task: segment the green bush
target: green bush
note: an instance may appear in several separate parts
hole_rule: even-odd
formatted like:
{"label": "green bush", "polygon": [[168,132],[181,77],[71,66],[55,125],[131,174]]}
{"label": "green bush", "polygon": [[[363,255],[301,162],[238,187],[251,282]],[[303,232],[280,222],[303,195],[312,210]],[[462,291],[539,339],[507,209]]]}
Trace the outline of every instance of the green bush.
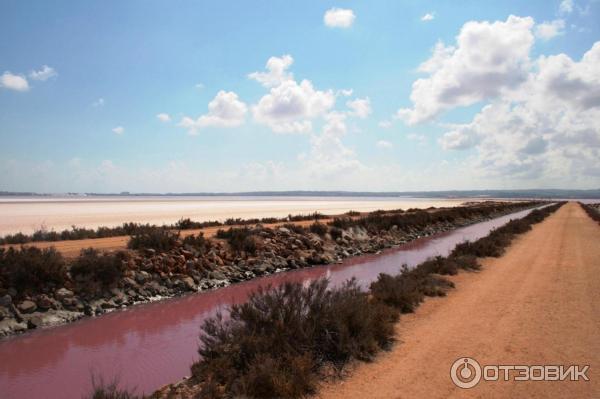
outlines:
{"label": "green bush", "polygon": [[216,236],[218,238],[227,240],[232,249],[237,252],[245,251],[245,252],[253,254],[256,252],[257,248],[256,242],[253,234],[251,230],[247,228],[230,228],[227,230],[218,229]]}
{"label": "green bush", "polygon": [[131,237],[128,243],[128,247],[132,249],[153,249],[161,251],[167,251],[176,247],[178,242],[179,235],[166,228],[160,227],[148,227],[139,230]]}
{"label": "green bush", "polygon": [[71,264],[70,271],[72,277],[76,280],[82,278],[95,282],[99,282],[102,286],[109,286],[113,285],[122,278],[126,267],[124,263],[127,258],[127,253],[122,251],[115,253],[100,253],[95,249],[89,248],[81,251],[80,256]]}
{"label": "green bush", "polygon": [[15,249],[11,247],[8,250],[0,249],[0,279],[5,287],[14,287],[17,291],[19,298],[28,295],[32,295],[53,290],[53,289],[63,285],[66,279],[66,269],[65,262],[61,254],[55,248],[39,249],[35,247],[26,247],[19,249]]}
{"label": "green bush", "polygon": [[317,222],[311,224],[309,228],[311,232],[318,235],[322,237],[328,232],[328,227],[324,224]]}
{"label": "green bush", "polygon": [[393,323],[397,320],[398,312],[383,304],[372,301],[359,288],[353,279],[339,288],[328,289],[327,280],[317,280],[307,286],[297,283],[287,283],[277,288],[261,289],[252,295],[247,303],[233,306],[228,320],[219,315],[206,321],[202,328],[200,355],[201,359],[192,366],[193,378],[202,383],[204,397],[302,397],[314,392],[319,371],[328,363],[340,368],[352,359],[371,359],[379,349],[389,346],[393,339]]}

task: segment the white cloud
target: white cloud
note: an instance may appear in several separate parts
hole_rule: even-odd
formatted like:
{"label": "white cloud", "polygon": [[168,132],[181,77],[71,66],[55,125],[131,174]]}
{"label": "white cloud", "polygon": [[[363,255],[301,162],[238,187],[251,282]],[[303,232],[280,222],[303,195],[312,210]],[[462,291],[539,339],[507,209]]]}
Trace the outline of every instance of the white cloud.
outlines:
{"label": "white cloud", "polygon": [[199,90],[201,90],[205,88],[205,85],[202,83],[196,83],[194,87]]}
{"label": "white cloud", "polygon": [[356,17],[352,9],[343,9],[334,7],[326,11],[324,15],[324,22],[326,26],[334,28],[346,28],[351,27]]}
{"label": "white cloud", "polygon": [[564,0],[560,3],[559,8],[559,12],[562,14],[569,14],[573,11],[574,7],[574,5],[573,0]]}
{"label": "white cloud", "polygon": [[392,127],[392,122],[387,120],[383,120],[378,123],[378,125],[380,128],[387,129],[391,127]]}
{"label": "white cloud", "polygon": [[347,134],[346,114],[341,112],[329,112],[325,117],[325,122],[320,135],[313,135],[311,138],[311,149],[309,154],[303,158],[304,166],[303,170],[307,172],[309,176],[317,178],[332,178],[336,176],[344,175],[354,171],[364,169],[364,167],[356,157],[355,152],[344,145],[341,139]]}
{"label": "white cloud", "polygon": [[378,140],[376,144],[377,147],[383,149],[389,149],[393,148],[393,144],[391,142],[384,140]]}
{"label": "white cloud", "polygon": [[217,94],[213,100],[208,105],[208,113],[199,117],[195,120],[187,116],[183,117],[179,125],[180,126],[187,129],[189,134],[193,135],[197,134],[198,130],[208,127],[228,128],[241,126],[244,123],[247,110],[246,104],[240,100],[235,92],[228,92],[221,90]]}
{"label": "white cloud", "polygon": [[19,91],[23,92],[29,90],[29,85],[27,79],[22,75],[16,75],[6,70],[0,77],[0,87],[2,87],[10,90]]}
{"label": "white cloud", "polygon": [[579,184],[596,185],[600,176],[600,127],[597,122],[600,118],[600,69],[596,67],[600,62],[600,42],[596,42],[591,49],[584,54],[580,61],[575,61],[565,54],[539,57],[528,79],[513,96],[503,98],[485,106],[470,123],[455,125],[440,140],[443,147],[449,149],[461,149],[475,147],[477,153],[470,166],[489,176],[508,179],[522,178],[536,181],[557,182],[567,185]]}
{"label": "white cloud", "polygon": [[427,13],[421,17],[421,21],[427,22],[433,20],[435,17],[433,12],[431,13]]}
{"label": "white cloud", "polygon": [[118,126],[112,129],[112,131],[116,134],[121,135],[124,133],[125,129],[122,126]]}
{"label": "white cloud", "polygon": [[302,80],[299,84],[294,80],[284,80],[277,86],[271,88],[268,94],[262,97],[257,104],[252,107],[252,112],[255,120],[259,123],[269,126],[276,133],[305,133],[310,131],[312,127],[311,119],[322,116],[332,108],[335,103],[335,94],[330,90],[324,91],[316,90],[309,80]]}
{"label": "white cloud", "polygon": [[46,81],[48,79],[52,77],[57,76],[57,73],[53,68],[46,65],[43,65],[41,69],[39,71],[35,71],[35,70],[30,72],[29,77],[34,80],[42,81]]}
{"label": "white cloud", "polygon": [[102,98],[100,98],[98,99],[92,103],[92,106],[95,107],[101,107],[105,104],[105,100]]}
{"label": "white cloud", "polygon": [[410,124],[420,123],[432,119],[443,111],[458,106],[468,106],[480,101],[497,97],[506,91],[515,88],[527,79],[529,63],[529,53],[534,41],[531,30],[534,24],[533,18],[527,17],[523,18],[510,15],[506,21],[486,22],[472,21],[465,23],[456,39],[456,46],[444,46],[441,42],[436,46],[430,59],[421,65],[419,70],[430,75],[414,82],[410,98],[414,104],[413,108],[405,108],[398,111],[397,116]]}
{"label": "white cloud", "polygon": [[351,96],[353,93],[353,89],[341,89],[336,92],[336,96],[340,96],[347,97]]}
{"label": "white cloud", "polygon": [[565,21],[561,19],[559,19],[549,22],[544,22],[535,26],[535,36],[543,40],[548,40],[557,36],[564,34]]}
{"label": "white cloud", "polygon": [[167,122],[171,121],[171,118],[169,114],[165,113],[160,113],[156,115],[156,117],[159,121],[163,122]]}
{"label": "white cloud", "polygon": [[369,97],[367,97],[362,99],[358,98],[354,100],[349,101],[345,104],[352,110],[351,114],[361,119],[365,119],[370,115],[372,111]]}
{"label": "white cloud", "polygon": [[253,72],[248,75],[249,78],[257,81],[266,87],[272,87],[280,85],[282,82],[286,81],[293,80],[293,75],[286,70],[295,62],[290,55],[284,55],[281,57],[270,57],[267,62],[266,65],[267,72]]}

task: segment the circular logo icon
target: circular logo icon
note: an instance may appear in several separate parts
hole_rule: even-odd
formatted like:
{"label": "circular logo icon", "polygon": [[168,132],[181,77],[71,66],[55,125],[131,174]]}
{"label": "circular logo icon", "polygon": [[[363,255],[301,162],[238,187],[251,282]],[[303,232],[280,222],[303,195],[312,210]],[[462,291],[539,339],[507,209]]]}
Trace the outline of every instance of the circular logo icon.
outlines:
{"label": "circular logo icon", "polygon": [[455,385],[461,388],[466,389],[472,388],[478,384],[482,376],[482,370],[480,365],[474,358],[464,357],[456,360],[451,367],[450,374],[452,380]]}

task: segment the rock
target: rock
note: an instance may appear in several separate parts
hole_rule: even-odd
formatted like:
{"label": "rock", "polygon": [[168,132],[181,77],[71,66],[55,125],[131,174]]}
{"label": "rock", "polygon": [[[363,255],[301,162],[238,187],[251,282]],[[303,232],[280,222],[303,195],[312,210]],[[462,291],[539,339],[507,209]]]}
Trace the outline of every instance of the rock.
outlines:
{"label": "rock", "polygon": [[6,318],[8,318],[12,317],[12,313],[7,307],[1,306],[0,307],[0,321]]}
{"label": "rock", "polygon": [[20,303],[17,307],[20,312],[25,313],[30,313],[34,312],[37,308],[37,306],[34,301],[26,300]]}
{"label": "rock", "polygon": [[191,291],[197,291],[197,287],[194,281],[191,277],[184,277],[182,280],[185,285],[186,288]]}
{"label": "rock", "polygon": [[55,297],[62,302],[64,302],[64,299],[73,297],[74,295],[75,294],[71,291],[63,287],[63,288],[58,289],[55,293]]}
{"label": "rock", "polygon": [[72,310],[77,308],[78,304],[79,301],[75,298],[71,297],[66,297],[62,299],[62,304],[67,308]]}
{"label": "rock", "polygon": [[135,279],[139,284],[143,284],[145,282],[151,277],[149,273],[144,271],[141,271],[137,273],[136,272]]}
{"label": "rock", "polygon": [[209,273],[209,277],[215,280],[225,280],[226,278],[226,277],[222,272],[218,271],[212,271]]}
{"label": "rock", "polygon": [[26,322],[20,322],[16,320],[11,318],[7,318],[7,319],[0,321],[0,336],[6,336],[17,333],[25,331],[29,328]]}
{"label": "rock", "polygon": [[129,287],[137,287],[138,285],[136,282],[136,281],[129,277],[125,277],[123,280],[124,284]]}
{"label": "rock", "polygon": [[56,307],[57,303],[52,299],[43,293],[42,295],[39,295],[36,301],[37,307],[42,310],[48,310]]}
{"label": "rock", "polygon": [[52,310],[45,313],[35,313],[26,317],[27,319],[26,321],[27,325],[30,329],[37,328],[47,327],[59,325],[79,319],[84,315],[79,312],[74,312],[62,310]]}
{"label": "rock", "polygon": [[0,298],[0,306],[3,306],[9,308],[12,303],[12,299],[11,295],[8,294],[1,297]]}

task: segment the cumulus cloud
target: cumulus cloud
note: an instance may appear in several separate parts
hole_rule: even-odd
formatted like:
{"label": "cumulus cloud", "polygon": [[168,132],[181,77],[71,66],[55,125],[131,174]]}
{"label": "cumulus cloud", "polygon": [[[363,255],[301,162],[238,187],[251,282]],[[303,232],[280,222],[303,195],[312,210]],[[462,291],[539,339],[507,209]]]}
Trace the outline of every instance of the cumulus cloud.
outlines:
{"label": "cumulus cloud", "polygon": [[222,90],[217,93],[214,99],[209,102],[208,107],[208,112],[196,119],[186,116],[180,121],[179,126],[187,129],[189,134],[193,135],[203,128],[212,127],[225,128],[238,127],[244,123],[247,110],[246,104],[240,100],[235,92],[227,92]]}
{"label": "cumulus cloud", "polygon": [[564,34],[565,21],[561,19],[559,19],[549,22],[544,22],[540,24],[536,25],[535,32],[535,36],[543,40],[548,40],[557,36]]}
{"label": "cumulus cloud", "polygon": [[512,178],[543,179],[549,181],[560,179],[571,184],[577,181],[597,182],[600,175],[600,127],[597,123],[600,117],[600,69],[596,68],[600,61],[600,42],[596,42],[578,62],[563,54],[539,57],[528,79],[513,96],[499,99],[485,106],[469,123],[454,125],[439,141],[445,149],[462,149],[475,147],[477,155],[474,159],[473,168],[492,176]]}
{"label": "cumulus cloud", "polygon": [[122,135],[124,132],[125,131],[124,127],[120,126],[118,126],[112,129],[112,130],[115,134],[120,135]]}
{"label": "cumulus cloud", "polygon": [[17,75],[13,74],[9,71],[5,71],[0,77],[0,87],[11,90],[23,92],[29,90],[29,84],[26,78],[22,75]]}
{"label": "cumulus cloud", "polygon": [[326,11],[323,19],[326,26],[334,28],[349,28],[353,23],[356,17],[353,10],[349,9],[335,8],[335,7]]}
{"label": "cumulus cloud", "polygon": [[393,148],[393,144],[391,142],[384,140],[378,140],[376,144],[377,147],[383,149],[389,149]]}
{"label": "cumulus cloud", "polygon": [[564,0],[560,3],[559,8],[559,12],[562,14],[569,14],[573,12],[574,6],[573,0]]}
{"label": "cumulus cloud", "polygon": [[506,21],[487,22],[472,21],[465,23],[456,39],[456,46],[447,46],[442,43],[437,44],[430,59],[420,66],[419,71],[430,75],[414,81],[410,97],[414,107],[400,109],[396,116],[410,124],[414,124],[430,120],[445,110],[459,106],[467,106],[483,100],[495,98],[507,90],[515,88],[527,79],[530,64],[529,53],[534,41],[534,37],[531,30],[534,25],[533,19],[529,17],[519,17],[510,15]]}
{"label": "cumulus cloud", "polygon": [[392,127],[392,122],[388,120],[383,120],[378,123],[378,125],[380,128],[387,129],[391,127]]}
{"label": "cumulus cloud", "polygon": [[305,169],[309,175],[322,178],[325,177],[333,177],[359,170],[365,168],[357,158],[355,152],[349,148],[342,142],[342,138],[347,134],[347,126],[346,124],[347,114],[335,111],[328,113],[325,117],[325,123],[322,128],[321,134],[312,136],[310,141],[311,147],[310,154],[304,159],[305,165]]}
{"label": "cumulus cloud", "polygon": [[252,113],[255,121],[268,126],[276,133],[306,133],[312,130],[312,119],[325,115],[335,105],[335,95],[332,90],[323,91],[315,89],[311,81],[304,79],[299,84],[287,70],[293,62],[293,58],[289,56],[271,57],[267,63],[267,72],[255,72],[249,75],[250,78],[258,81],[266,87],[270,88],[269,92],[260,99],[252,108]]}
{"label": "cumulus cloud", "polygon": [[294,60],[290,55],[284,55],[281,57],[276,57],[274,56],[269,58],[266,64],[267,72],[253,72],[248,75],[249,78],[257,81],[266,87],[273,87],[281,84],[282,82],[292,80],[294,76],[286,70],[293,64]]}
{"label": "cumulus cloud", "polygon": [[156,117],[159,121],[163,122],[167,122],[171,121],[171,118],[169,114],[165,113],[160,113],[156,115]]}
{"label": "cumulus cloud", "polygon": [[421,21],[427,22],[433,20],[435,18],[434,13],[427,13],[421,17]]}
{"label": "cumulus cloud", "polygon": [[57,76],[57,73],[53,68],[46,65],[43,65],[41,69],[37,71],[34,71],[36,70],[30,72],[29,77],[34,80],[42,81],[46,81],[48,79],[52,77]]}
{"label": "cumulus cloud", "polygon": [[361,119],[365,119],[370,115],[372,111],[369,97],[367,97],[362,99],[358,98],[354,100],[349,101],[345,104],[351,109],[351,114]]}

